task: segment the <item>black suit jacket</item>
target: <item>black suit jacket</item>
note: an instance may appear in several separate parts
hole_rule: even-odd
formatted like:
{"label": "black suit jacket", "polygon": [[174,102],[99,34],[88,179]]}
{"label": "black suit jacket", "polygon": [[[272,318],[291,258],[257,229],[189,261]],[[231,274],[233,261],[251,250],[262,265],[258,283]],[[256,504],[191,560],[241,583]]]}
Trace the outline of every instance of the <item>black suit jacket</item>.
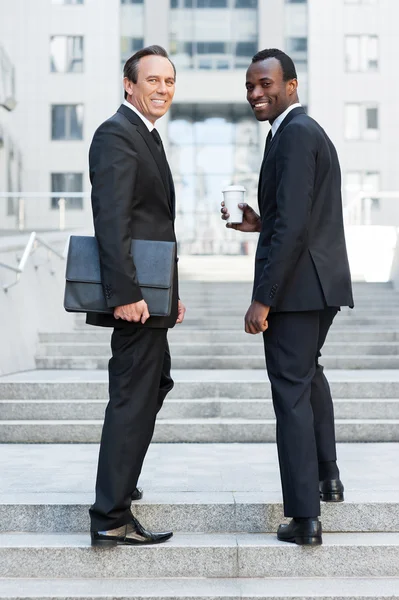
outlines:
{"label": "black suit jacket", "polygon": [[319,310],[329,306],[353,306],[352,287],[344,234],[341,193],[341,177],[339,163],[335,148],[323,129],[299,107],[292,110],[282,122],[266,151],[261,169],[258,192],[258,199],[262,225],[256,254],[253,299],[271,307],[275,311],[296,311]]}
{"label": "black suit jacket", "polygon": [[[174,228],[175,200],[173,181],[167,161],[160,151],[153,137],[140,117],[125,105],[121,105],[116,114],[102,124],[95,132],[89,153],[90,178],[92,186],[92,204],[95,234],[98,242],[103,286],[108,308],[140,301],[142,296],[137,280],[135,267],[130,254],[131,238],[164,241],[176,241]],[[113,316],[91,313],[87,315],[87,323],[95,325],[118,327],[174,327],[177,316],[178,292],[177,268],[176,264],[173,288],[172,312],[169,317],[150,317],[145,325],[116,320]]]}

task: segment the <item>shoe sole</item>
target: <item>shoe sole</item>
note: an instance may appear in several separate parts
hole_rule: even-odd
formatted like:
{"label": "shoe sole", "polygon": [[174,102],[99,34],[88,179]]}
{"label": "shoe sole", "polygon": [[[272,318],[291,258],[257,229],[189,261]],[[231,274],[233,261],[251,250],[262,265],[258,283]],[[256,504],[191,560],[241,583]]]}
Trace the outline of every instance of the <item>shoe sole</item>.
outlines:
{"label": "shoe sole", "polygon": [[344,502],[344,497],[343,493],[320,493],[320,497],[321,501],[328,502],[336,502],[336,503],[340,502]]}
{"label": "shoe sole", "polygon": [[310,536],[308,537],[300,537],[286,538],[282,538],[278,537],[278,540],[281,541],[285,542],[294,543],[298,545],[304,545],[317,546],[322,545],[322,537]]}
{"label": "shoe sole", "polygon": [[163,543],[169,540],[172,536],[169,537],[162,540],[154,541],[143,542],[125,541],[101,540],[91,540],[91,547],[97,547],[108,548],[115,547],[121,545],[142,546],[153,545]]}

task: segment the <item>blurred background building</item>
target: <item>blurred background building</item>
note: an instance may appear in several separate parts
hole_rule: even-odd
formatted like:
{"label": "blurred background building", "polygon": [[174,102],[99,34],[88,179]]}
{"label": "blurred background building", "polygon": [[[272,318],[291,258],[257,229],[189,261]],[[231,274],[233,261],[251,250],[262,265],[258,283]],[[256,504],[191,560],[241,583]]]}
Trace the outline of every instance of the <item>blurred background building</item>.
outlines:
{"label": "blurred background building", "polygon": [[[178,214],[177,227],[183,253],[247,253],[255,241],[225,230],[218,215],[223,186],[240,182],[248,189],[248,202],[256,204],[257,181],[268,124],[258,124],[245,101],[245,71],[254,53],[265,47],[279,47],[289,53],[297,65],[300,100],[310,115],[318,120],[336,144],[342,165],[343,195],[347,213],[358,224],[391,224],[399,221],[399,198],[384,199],[377,192],[399,190],[399,170],[396,166],[398,146],[399,114],[397,110],[396,51],[399,2],[394,0],[182,0],[0,0],[0,70],[5,84],[0,81],[1,103],[7,95],[14,96],[14,66],[17,107],[12,112],[0,107],[0,193],[23,192],[25,197],[0,200],[0,229],[19,227],[22,202],[24,228],[55,228],[60,225],[59,198],[67,193],[63,226],[70,228],[91,227],[87,151],[95,128],[115,111],[123,98],[121,80],[124,61],[139,48],[156,42],[166,47],[177,67],[176,97],[169,114],[156,125],[165,142],[176,185]],[[359,192],[368,197],[359,202]]]}

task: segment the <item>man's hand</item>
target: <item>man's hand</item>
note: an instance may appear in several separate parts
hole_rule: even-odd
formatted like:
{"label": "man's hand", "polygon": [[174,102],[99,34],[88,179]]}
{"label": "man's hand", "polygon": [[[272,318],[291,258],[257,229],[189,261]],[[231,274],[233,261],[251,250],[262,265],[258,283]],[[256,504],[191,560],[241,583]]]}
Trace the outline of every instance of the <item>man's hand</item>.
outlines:
{"label": "man's hand", "polygon": [[176,322],[176,324],[182,323],[183,322],[186,310],[186,309],[183,303],[179,300],[178,303],[178,316]]}
{"label": "man's hand", "polygon": [[[244,203],[238,205],[243,211],[243,223],[227,223],[226,226],[228,228],[232,228],[239,231],[246,232],[261,232],[261,218],[248,204]],[[226,207],[224,202],[222,202],[221,205],[222,206],[221,211],[223,220],[227,220],[230,215]]]}
{"label": "man's hand", "polygon": [[245,316],[245,332],[251,334],[257,334],[266,330],[268,326],[267,318],[270,310],[270,306],[267,306],[257,301],[253,301],[247,312]]}
{"label": "man's hand", "polygon": [[114,308],[114,318],[136,323],[140,322],[144,324],[150,316],[147,303],[143,300],[135,303],[119,306]]}

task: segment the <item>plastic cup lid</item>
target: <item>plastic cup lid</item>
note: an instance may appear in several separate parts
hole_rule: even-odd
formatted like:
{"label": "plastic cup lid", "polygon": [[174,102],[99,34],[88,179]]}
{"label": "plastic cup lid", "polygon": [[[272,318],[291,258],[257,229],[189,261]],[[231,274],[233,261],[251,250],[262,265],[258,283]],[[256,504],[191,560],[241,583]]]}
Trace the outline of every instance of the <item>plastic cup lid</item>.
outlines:
{"label": "plastic cup lid", "polygon": [[223,193],[226,192],[232,191],[245,192],[246,190],[245,186],[237,185],[226,186],[222,191]]}

